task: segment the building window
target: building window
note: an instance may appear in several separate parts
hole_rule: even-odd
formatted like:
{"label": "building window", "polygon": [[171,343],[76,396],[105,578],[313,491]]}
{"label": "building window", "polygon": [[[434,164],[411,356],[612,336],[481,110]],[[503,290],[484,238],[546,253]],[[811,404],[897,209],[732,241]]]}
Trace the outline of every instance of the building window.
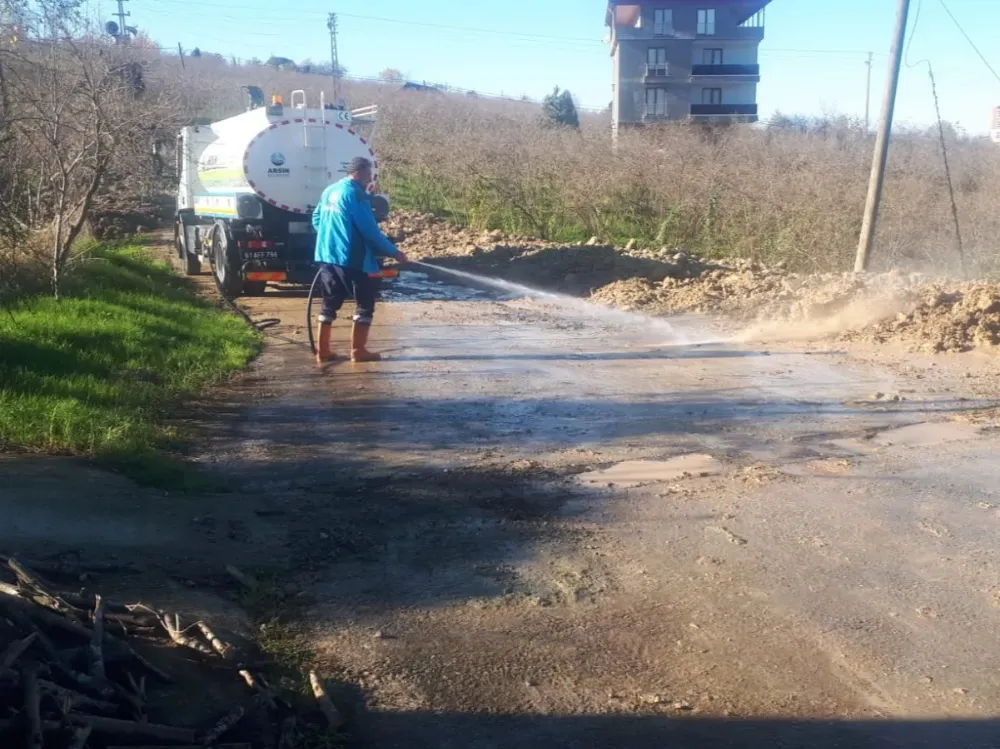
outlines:
{"label": "building window", "polygon": [[714,105],[718,105],[722,103],[722,88],[702,88],[702,104]]}
{"label": "building window", "polygon": [[667,91],[663,88],[648,88],[646,91],[646,111],[645,113],[647,117],[664,117],[667,113]]}
{"label": "building window", "polygon": [[723,50],[718,48],[707,48],[703,50],[703,56],[702,64],[707,65],[723,65]]}
{"label": "building window", "polygon": [[672,9],[656,9],[654,12],[654,26],[653,31],[654,35],[668,35],[673,33],[673,28]]}
{"label": "building window", "polygon": [[715,35],[716,13],[715,9],[702,9],[697,11],[697,33],[700,35]]}
{"label": "building window", "polygon": [[647,55],[647,65],[646,74],[651,75],[668,76],[667,50],[664,48],[649,48]]}

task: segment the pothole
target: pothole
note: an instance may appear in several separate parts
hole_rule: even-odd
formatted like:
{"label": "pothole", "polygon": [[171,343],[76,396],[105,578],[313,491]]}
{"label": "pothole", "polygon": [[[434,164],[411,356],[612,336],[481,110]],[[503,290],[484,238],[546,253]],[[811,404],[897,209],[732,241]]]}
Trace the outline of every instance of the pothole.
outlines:
{"label": "pothole", "polygon": [[708,454],[687,454],[664,461],[641,460],[621,462],[609,468],[585,473],[576,477],[579,482],[588,485],[611,485],[623,487],[634,487],[688,478],[704,477],[719,474],[723,468],[722,463]]}

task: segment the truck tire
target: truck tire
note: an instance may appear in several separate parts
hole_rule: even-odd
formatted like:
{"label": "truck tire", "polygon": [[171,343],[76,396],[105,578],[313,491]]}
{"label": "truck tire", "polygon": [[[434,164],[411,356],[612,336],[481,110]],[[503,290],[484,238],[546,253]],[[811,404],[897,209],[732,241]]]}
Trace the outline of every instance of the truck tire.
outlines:
{"label": "truck tire", "polygon": [[182,220],[178,220],[175,224],[175,247],[179,258],[184,264],[185,274],[189,276],[199,275],[201,272],[201,264],[199,258],[195,254],[188,252],[186,228]]}
{"label": "truck tire", "polygon": [[226,298],[233,299],[241,295],[244,289],[244,285],[235,250],[226,227],[223,223],[217,222],[212,229],[209,252],[213,275],[220,290]]}

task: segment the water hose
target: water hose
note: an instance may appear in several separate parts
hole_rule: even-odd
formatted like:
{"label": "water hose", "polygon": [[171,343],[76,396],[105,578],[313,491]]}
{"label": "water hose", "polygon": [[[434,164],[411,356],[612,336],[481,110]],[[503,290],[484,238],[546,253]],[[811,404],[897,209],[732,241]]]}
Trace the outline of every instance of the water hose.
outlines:
{"label": "water hose", "polygon": [[314,331],[312,321],[312,307],[316,288],[323,268],[319,268],[310,286],[307,300],[306,321],[306,328],[308,332],[308,340],[311,353],[315,355],[317,352],[315,344]]}
{"label": "water hose", "polygon": [[249,314],[235,303],[224,291],[215,269],[215,265],[214,252],[210,256],[211,274],[219,295],[225,304],[240,316],[252,327],[261,332],[265,332],[269,328],[279,325],[281,322],[280,318],[267,318],[255,321]]}

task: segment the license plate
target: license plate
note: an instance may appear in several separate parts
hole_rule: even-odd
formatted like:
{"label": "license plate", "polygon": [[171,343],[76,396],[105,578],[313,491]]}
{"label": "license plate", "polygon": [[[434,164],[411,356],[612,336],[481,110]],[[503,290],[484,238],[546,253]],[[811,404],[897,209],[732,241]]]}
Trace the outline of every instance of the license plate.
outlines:
{"label": "license plate", "polygon": [[279,256],[277,251],[270,250],[272,251],[252,251],[244,252],[244,259],[254,260],[277,259]]}

